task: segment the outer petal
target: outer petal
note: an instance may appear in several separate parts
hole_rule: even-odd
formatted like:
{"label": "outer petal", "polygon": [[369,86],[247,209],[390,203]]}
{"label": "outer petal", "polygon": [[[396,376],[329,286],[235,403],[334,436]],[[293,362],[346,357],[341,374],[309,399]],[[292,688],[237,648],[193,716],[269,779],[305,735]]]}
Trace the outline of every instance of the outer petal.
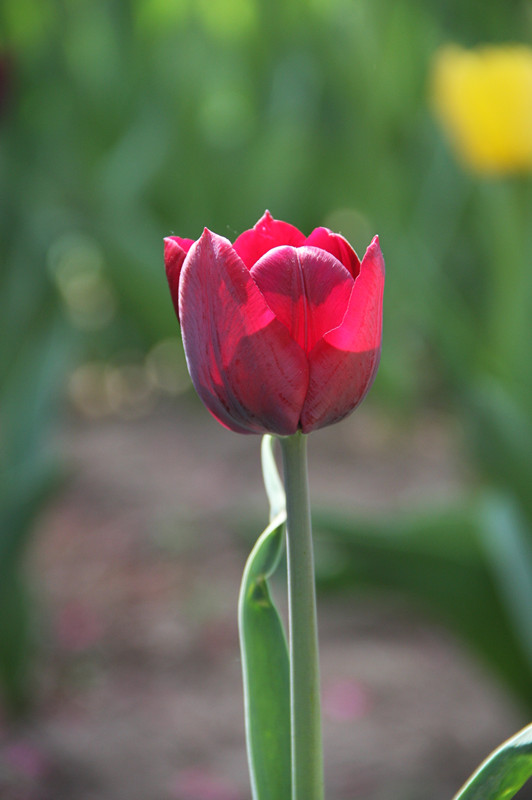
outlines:
{"label": "outer petal", "polygon": [[292,340],[286,328],[275,317],[245,266],[227,239],[205,230],[204,234],[191,248],[183,266],[179,292],[179,305],[184,346],[189,371],[196,390],[211,413],[225,426],[237,432],[291,434],[297,430],[308,383],[308,364],[302,349]]}
{"label": "outer petal", "polygon": [[377,236],[368,248],[361,264],[360,273],[355,282],[346,314],[340,326],[326,334],[309,355],[310,374],[309,387],[301,418],[301,429],[306,433],[333,423],[348,415],[362,400],[373,382],[380,358],[382,330],[382,302],[384,282],[384,263]]}
{"label": "outer petal", "polygon": [[195,240],[176,237],[166,237],[164,240],[164,258],[167,278],[169,285],[172,299],[176,313],[179,319],[178,303],[179,297],[179,283],[181,270],[187,253]]}
{"label": "outer petal", "polygon": [[346,268],[355,279],[358,275],[360,270],[360,262],[357,255],[349,243],[343,236],[334,233],[327,228],[323,227],[317,227],[306,240],[306,245],[317,247],[327,251],[337,258]]}
{"label": "outer petal", "polygon": [[308,354],[326,332],[340,325],[345,315],[354,284],[352,276],[336,258],[324,250],[306,246],[297,248],[285,246],[274,248],[267,253],[251,268],[251,274],[277,318],[287,327],[292,337]]}
{"label": "outer petal", "polygon": [[299,246],[305,244],[305,236],[294,226],[282,221],[274,220],[269,211],[266,211],[262,217],[256,224],[253,229],[243,232],[235,241],[233,246],[249,270],[260,257],[272,248],[283,245]]}

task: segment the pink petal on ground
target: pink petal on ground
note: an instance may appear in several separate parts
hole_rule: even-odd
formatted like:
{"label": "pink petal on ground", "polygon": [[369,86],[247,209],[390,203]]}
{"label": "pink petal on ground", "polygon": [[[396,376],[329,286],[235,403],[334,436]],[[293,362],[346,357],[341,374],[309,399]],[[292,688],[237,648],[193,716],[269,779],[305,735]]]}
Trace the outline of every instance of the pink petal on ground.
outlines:
{"label": "pink petal on ground", "polygon": [[222,777],[198,768],[190,768],[181,771],[172,784],[170,789],[172,798],[176,800],[243,800],[241,792],[237,788]]}
{"label": "pink petal on ground", "polygon": [[56,635],[59,642],[65,649],[75,652],[80,652],[95,646],[103,635],[103,627],[100,621],[92,609],[80,603],[73,602],[65,605],[59,612],[56,625]]}
{"label": "pink petal on ground", "polygon": [[6,746],[3,752],[3,757],[6,764],[21,775],[32,780],[38,780],[45,776],[49,769],[49,761],[47,755],[39,748],[30,742],[19,741]]}
{"label": "pink petal on ground", "polygon": [[337,721],[347,721],[360,718],[367,714],[371,705],[369,696],[365,689],[356,681],[345,679],[330,684],[325,687],[323,693],[323,706],[324,714],[330,718]]}

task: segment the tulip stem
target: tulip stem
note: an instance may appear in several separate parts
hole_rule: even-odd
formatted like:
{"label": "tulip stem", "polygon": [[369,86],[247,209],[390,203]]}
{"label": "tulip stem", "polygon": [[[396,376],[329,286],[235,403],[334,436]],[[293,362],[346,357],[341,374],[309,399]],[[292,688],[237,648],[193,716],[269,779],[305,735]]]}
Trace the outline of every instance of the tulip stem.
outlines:
{"label": "tulip stem", "polygon": [[307,465],[307,436],[298,432],[292,436],[279,439],[281,443],[287,504],[287,545],[291,721],[292,791],[292,800],[323,800],[323,764],[321,720],[319,662],[315,581]]}

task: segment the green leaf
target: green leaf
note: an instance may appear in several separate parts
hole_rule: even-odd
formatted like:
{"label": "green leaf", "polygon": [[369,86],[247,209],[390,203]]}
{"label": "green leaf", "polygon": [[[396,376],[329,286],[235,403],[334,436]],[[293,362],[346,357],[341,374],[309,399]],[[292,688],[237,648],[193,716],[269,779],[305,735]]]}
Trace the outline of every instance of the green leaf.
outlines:
{"label": "green leaf", "polygon": [[529,725],[505,742],[486,759],[455,796],[452,800],[510,800],[517,792],[532,775],[532,725]]}
{"label": "green leaf", "polygon": [[276,569],[283,554],[286,513],[284,493],[275,463],[272,437],[266,436],[263,441],[262,454],[263,475],[270,504],[270,523],[257,541],[246,564],[239,597],[239,628],[242,659],[247,746],[253,796],[254,800],[290,800],[291,789],[289,655],[282,620],[273,602],[267,581]]}
{"label": "green leaf", "polygon": [[474,456],[482,475],[488,483],[516,497],[527,518],[529,526],[532,526],[532,494],[530,490],[532,471],[532,423],[527,402],[521,404],[517,398],[517,392],[510,393],[504,385],[493,379],[484,378],[471,388],[463,398],[464,403],[462,413]]}
{"label": "green leaf", "polygon": [[280,514],[286,513],[286,497],[283,484],[276,465],[274,450],[275,438],[269,434],[263,437],[261,448],[261,459],[264,483],[270,507],[270,522]]}
{"label": "green leaf", "polygon": [[[374,591],[398,593],[447,626],[465,642],[517,696],[521,704],[532,710],[532,669],[526,643],[522,636],[526,609],[522,609],[519,624],[502,583],[501,563],[495,572],[492,555],[484,534],[487,512],[485,496],[480,503],[475,497],[467,498],[457,507],[416,513],[406,512],[378,519],[368,519],[334,511],[316,510],[313,515],[319,553],[316,560],[319,589],[365,592]],[[511,556],[507,551],[505,561]],[[512,595],[514,605],[518,600]]]}
{"label": "green leaf", "polygon": [[0,680],[1,694],[5,709],[8,715],[14,718],[19,717],[28,707],[31,696],[31,683],[30,679],[34,642],[32,600],[22,568],[18,564],[8,571],[4,569],[0,571],[0,606],[2,610],[0,617]]}
{"label": "green leaf", "polygon": [[530,669],[528,674],[532,674],[532,545],[529,531],[520,508],[512,495],[494,491],[485,493],[481,507],[482,524],[480,528],[481,537],[495,577],[499,585],[500,595],[517,636],[528,659]]}

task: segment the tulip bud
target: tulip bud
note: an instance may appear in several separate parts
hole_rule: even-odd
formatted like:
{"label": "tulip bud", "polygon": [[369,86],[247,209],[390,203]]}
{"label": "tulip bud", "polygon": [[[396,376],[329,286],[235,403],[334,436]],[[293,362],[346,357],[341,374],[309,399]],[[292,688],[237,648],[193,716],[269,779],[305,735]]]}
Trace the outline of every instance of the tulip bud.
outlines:
{"label": "tulip bud", "polygon": [[377,236],[373,239],[361,263],[346,239],[324,228],[316,228],[307,239],[295,226],[274,219],[267,211],[254,228],[241,234],[234,243],[206,229],[198,241],[176,237],[165,238],[165,264],[171,294],[181,325],[187,364],[194,386],[209,411],[227,428],[242,433],[290,435],[300,430],[305,434],[343,419],[361,402],[374,380],[380,357],[382,329],[382,301],[384,281],[384,263]]}

